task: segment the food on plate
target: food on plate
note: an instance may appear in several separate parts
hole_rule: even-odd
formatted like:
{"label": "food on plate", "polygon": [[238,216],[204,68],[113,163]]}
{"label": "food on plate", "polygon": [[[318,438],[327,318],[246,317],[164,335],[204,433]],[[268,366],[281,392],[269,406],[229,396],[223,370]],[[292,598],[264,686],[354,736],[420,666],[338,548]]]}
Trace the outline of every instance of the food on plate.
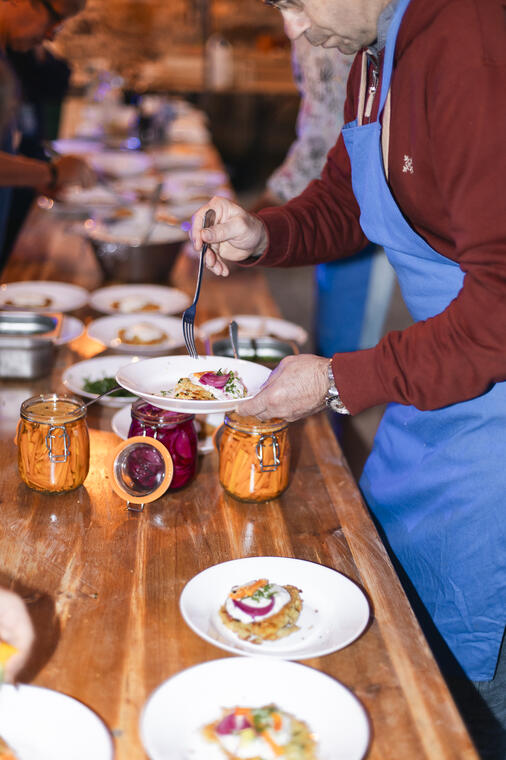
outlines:
{"label": "food on plate", "polygon": [[205,726],[202,730],[203,735],[206,740],[218,745],[228,760],[317,760],[316,743],[308,725],[291,714],[282,710],[273,703],[260,707],[238,707],[223,709],[221,717],[216,721]]}
{"label": "food on plate", "polygon": [[237,373],[231,370],[222,369],[215,371],[205,371],[192,373],[186,377],[180,378],[173,390],[162,390],[160,395],[178,399],[205,400],[211,401],[241,398],[247,396],[247,388]]}
{"label": "food on plate", "polygon": [[123,343],[134,345],[153,345],[163,343],[169,339],[168,334],[155,324],[144,322],[139,322],[118,330],[118,336]]}
{"label": "food on plate", "polygon": [[12,656],[18,652],[17,648],[6,642],[0,640],[0,685],[4,679],[4,673],[5,667],[7,663]]}
{"label": "food on plate", "polygon": [[[99,379],[93,380],[89,378],[85,378],[83,384],[83,390],[89,393],[100,395],[115,387],[117,383],[114,377],[104,377]],[[121,388],[109,394],[111,397],[126,396],[131,396],[135,395],[125,389]]]}
{"label": "food on plate", "polygon": [[4,301],[5,305],[27,308],[47,308],[53,303],[52,299],[42,293],[26,291],[13,294],[8,299]]}
{"label": "food on plate", "polygon": [[111,308],[122,313],[147,312],[153,312],[160,311],[160,305],[149,300],[148,298],[141,295],[132,294],[116,300],[110,303]]}
{"label": "food on plate", "polygon": [[302,608],[302,600],[299,589],[291,585],[282,586],[270,582],[266,579],[260,579],[232,588],[225,602],[219,610],[220,617],[225,626],[230,629],[240,638],[255,644],[260,644],[265,641],[272,641],[285,637],[298,630],[297,622]]}
{"label": "food on plate", "polygon": [[18,760],[18,755],[14,753],[14,752],[8,745],[2,737],[0,737],[0,760]]}

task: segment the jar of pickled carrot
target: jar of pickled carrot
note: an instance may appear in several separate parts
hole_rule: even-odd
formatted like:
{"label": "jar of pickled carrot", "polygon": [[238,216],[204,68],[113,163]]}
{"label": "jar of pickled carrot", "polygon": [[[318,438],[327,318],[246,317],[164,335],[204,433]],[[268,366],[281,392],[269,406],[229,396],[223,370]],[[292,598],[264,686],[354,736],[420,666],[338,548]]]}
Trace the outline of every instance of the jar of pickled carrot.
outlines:
{"label": "jar of pickled carrot", "polygon": [[255,417],[242,417],[233,412],[225,416],[224,424],[219,436],[219,479],[224,489],[237,499],[245,501],[261,502],[277,498],[288,486],[290,474],[290,445],[288,433],[288,423],[280,419],[262,421]]}
{"label": "jar of pickled carrot", "polygon": [[21,477],[28,486],[39,491],[55,493],[63,493],[79,487],[84,481],[88,473],[89,465],[89,438],[86,420],[86,408],[83,402],[71,396],[47,394],[30,398],[24,401],[21,407],[17,437],[18,451],[18,466]]}

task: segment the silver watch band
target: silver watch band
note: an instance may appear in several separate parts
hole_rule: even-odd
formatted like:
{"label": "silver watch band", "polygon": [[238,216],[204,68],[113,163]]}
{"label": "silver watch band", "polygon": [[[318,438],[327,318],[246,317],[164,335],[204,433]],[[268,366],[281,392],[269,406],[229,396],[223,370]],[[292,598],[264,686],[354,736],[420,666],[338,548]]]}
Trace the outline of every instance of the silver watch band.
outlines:
{"label": "silver watch band", "polygon": [[334,376],[332,368],[332,360],[329,360],[328,369],[329,388],[325,397],[326,406],[330,408],[333,411],[340,414],[349,415],[350,413],[341,399],[339,392],[335,384]]}

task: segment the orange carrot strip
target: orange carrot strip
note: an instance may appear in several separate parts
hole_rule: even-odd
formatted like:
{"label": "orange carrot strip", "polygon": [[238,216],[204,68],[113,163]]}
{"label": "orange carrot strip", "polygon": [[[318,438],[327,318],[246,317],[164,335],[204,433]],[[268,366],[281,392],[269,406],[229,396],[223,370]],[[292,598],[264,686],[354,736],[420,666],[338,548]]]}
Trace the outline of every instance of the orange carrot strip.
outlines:
{"label": "orange carrot strip", "polygon": [[268,583],[268,579],[261,579],[255,582],[240,587],[234,591],[230,591],[229,597],[233,599],[240,599],[246,597],[251,596],[255,591],[264,586]]}
{"label": "orange carrot strip", "polygon": [[263,730],[261,735],[273,751],[276,756],[280,756],[284,754],[284,749],[275,742],[270,735],[267,730]]}
{"label": "orange carrot strip", "polygon": [[274,730],[278,731],[281,729],[282,725],[282,719],[280,714],[276,712],[272,712],[271,717],[273,722],[273,726]]}

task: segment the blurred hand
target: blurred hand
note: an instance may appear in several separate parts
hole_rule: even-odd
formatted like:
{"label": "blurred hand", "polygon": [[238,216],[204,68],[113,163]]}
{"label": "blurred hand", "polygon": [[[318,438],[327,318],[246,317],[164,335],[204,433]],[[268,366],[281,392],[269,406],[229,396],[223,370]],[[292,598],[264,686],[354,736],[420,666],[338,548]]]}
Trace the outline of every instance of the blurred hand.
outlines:
{"label": "blurred hand", "polygon": [[[268,241],[266,229],[262,221],[228,199],[214,196],[209,203],[199,209],[193,216],[191,232],[191,236],[195,250],[200,250],[204,242],[209,243],[211,247],[207,251],[205,261],[207,267],[217,275],[228,276],[229,270],[226,261],[238,262],[246,259],[253,254],[260,254],[265,250]],[[214,225],[204,230],[202,228],[205,212],[211,208],[215,211],[216,217]]]}
{"label": "blurred hand", "polygon": [[250,400],[244,402],[235,410],[237,414],[246,416],[250,415],[255,416],[263,420],[278,417],[291,422],[321,410],[325,407],[325,396],[329,388],[328,371],[329,359],[309,354],[285,357],[278,366],[271,374],[259,393]]}
{"label": "blurred hand", "polygon": [[24,603],[21,598],[13,592],[0,588],[0,639],[19,650],[10,657],[5,666],[4,677],[5,681],[13,682],[27,660],[34,640],[34,631],[31,620]]}
{"label": "blurred hand", "polygon": [[53,164],[56,166],[58,175],[58,186],[62,187],[66,185],[78,185],[87,188],[93,186],[96,182],[96,175],[92,168],[81,158],[77,156],[67,155],[53,161]]}

